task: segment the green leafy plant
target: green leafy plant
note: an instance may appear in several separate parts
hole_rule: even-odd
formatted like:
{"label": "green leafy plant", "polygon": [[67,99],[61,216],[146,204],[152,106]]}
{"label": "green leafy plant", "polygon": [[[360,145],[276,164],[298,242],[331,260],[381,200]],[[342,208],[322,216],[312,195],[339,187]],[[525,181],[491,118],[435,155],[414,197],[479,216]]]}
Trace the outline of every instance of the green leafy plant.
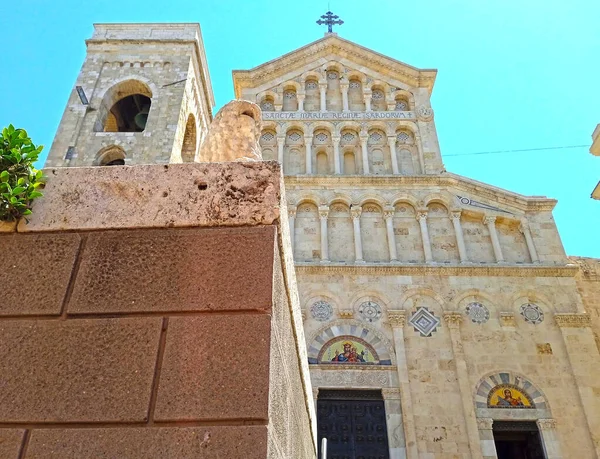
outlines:
{"label": "green leafy plant", "polygon": [[44,184],[44,178],[42,171],[35,169],[33,166],[44,146],[35,146],[24,129],[15,129],[12,124],[3,129],[0,138],[0,221],[13,221],[23,216],[31,214],[31,205],[33,200],[43,194],[37,189]]}

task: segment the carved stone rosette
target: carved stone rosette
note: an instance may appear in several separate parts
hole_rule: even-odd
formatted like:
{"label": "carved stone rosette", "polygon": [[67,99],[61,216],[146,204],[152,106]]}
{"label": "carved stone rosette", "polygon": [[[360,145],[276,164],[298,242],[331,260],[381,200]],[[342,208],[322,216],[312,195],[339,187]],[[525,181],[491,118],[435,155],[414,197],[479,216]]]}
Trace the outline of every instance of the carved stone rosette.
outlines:
{"label": "carved stone rosette", "polygon": [[388,320],[386,321],[394,328],[403,328],[406,322],[406,311],[402,310],[387,310],[387,316]]}
{"label": "carved stone rosette", "polygon": [[556,313],[554,317],[556,324],[560,327],[578,328],[591,327],[591,319],[588,313]]}

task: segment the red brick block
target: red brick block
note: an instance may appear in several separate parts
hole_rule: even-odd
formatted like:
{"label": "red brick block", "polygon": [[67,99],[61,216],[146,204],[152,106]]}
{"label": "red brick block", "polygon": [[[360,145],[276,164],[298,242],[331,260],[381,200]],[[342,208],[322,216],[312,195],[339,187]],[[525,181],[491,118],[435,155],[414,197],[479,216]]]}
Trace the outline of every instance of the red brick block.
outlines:
{"label": "red brick block", "polygon": [[86,313],[107,313],[189,311],[257,309],[269,310],[271,306],[273,267],[276,227],[272,226],[256,227],[197,229],[134,230],[114,231],[89,234],[74,290],[68,309],[69,314]]}
{"label": "red brick block", "polygon": [[136,318],[132,319],[122,319],[18,321],[0,321],[0,422],[87,422],[110,421],[144,421],[147,416],[161,327],[161,318]]}
{"label": "red brick block", "polygon": [[66,429],[45,429],[33,431],[25,459],[94,459],[98,458],[141,459],[267,459],[267,426],[207,426],[182,428],[172,427],[148,428]]}
{"label": "red brick block", "polygon": [[0,301],[0,315],[59,314],[68,285],[71,273],[79,246],[80,238],[77,234],[7,234],[0,234],[0,290],[2,294]]}
{"label": "red brick block", "polygon": [[270,316],[265,314],[212,314],[190,318],[186,317],[171,318],[167,332],[165,353],[161,371],[155,416],[156,420],[248,419],[268,419]]}
{"label": "red brick block", "polygon": [[23,436],[25,431],[18,429],[0,429],[0,458],[5,459],[18,459],[20,449],[22,444]]}

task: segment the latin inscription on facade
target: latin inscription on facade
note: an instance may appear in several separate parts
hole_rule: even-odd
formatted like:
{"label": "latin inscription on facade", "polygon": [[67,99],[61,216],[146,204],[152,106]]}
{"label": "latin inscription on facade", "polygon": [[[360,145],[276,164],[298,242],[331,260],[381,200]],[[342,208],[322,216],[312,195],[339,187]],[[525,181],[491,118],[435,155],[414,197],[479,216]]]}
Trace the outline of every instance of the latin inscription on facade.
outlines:
{"label": "latin inscription on facade", "polygon": [[269,112],[263,111],[262,116],[264,120],[303,120],[322,119],[345,120],[363,120],[386,119],[416,119],[414,112],[406,111],[369,112]]}

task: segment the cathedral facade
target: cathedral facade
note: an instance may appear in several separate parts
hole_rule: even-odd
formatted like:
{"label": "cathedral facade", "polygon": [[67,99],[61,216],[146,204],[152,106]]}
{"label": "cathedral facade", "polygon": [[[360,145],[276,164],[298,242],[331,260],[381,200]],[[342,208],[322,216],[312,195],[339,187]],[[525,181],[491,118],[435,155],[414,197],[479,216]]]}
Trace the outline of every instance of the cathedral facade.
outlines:
{"label": "cathedral facade", "polygon": [[[235,97],[257,103],[262,108],[263,128],[260,138],[263,159],[281,162],[285,179],[289,222],[317,420],[317,440],[327,439],[328,458],[515,459],[600,458],[599,319],[600,269],[596,260],[567,258],[552,213],[556,200],[523,196],[445,171],[436,131],[434,110],[430,102],[437,71],[416,68],[329,33],[321,39],[253,69],[233,71]],[[88,54],[53,143],[46,167],[193,162],[212,116],[212,91],[199,28],[193,24],[97,25],[88,45]]]}

